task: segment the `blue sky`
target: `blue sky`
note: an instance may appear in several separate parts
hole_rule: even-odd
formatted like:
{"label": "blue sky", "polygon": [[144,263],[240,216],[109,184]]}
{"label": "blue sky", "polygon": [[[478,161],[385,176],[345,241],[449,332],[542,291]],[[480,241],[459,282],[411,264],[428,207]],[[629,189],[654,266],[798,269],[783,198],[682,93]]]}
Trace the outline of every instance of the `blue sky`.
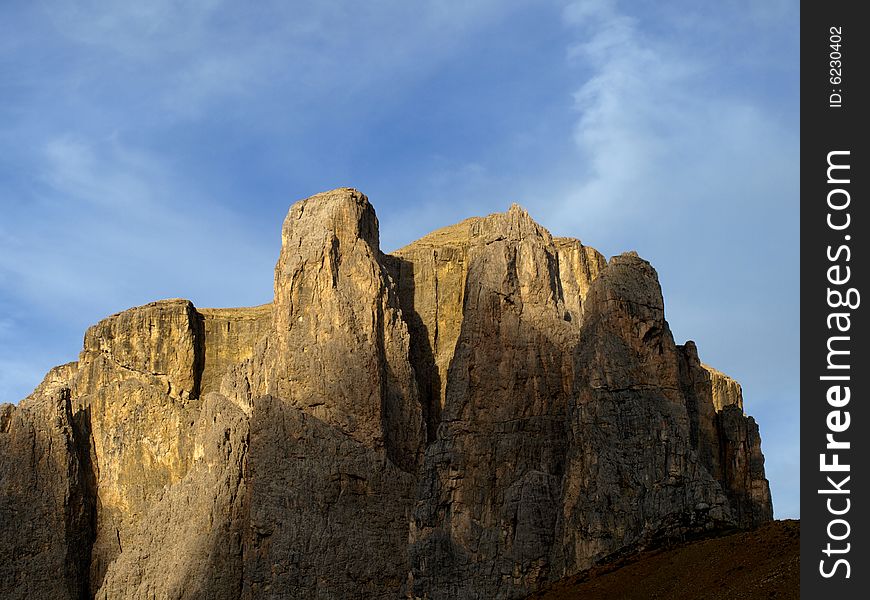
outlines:
{"label": "blue sky", "polygon": [[269,302],[282,218],[293,201],[336,186],[354,186],[367,193],[380,215],[382,248],[393,250],[437,227],[520,204],[555,234],[576,236],[609,256],[633,248],[656,266],[665,292],[666,314],[678,343],[695,339],[702,359],[742,381],[747,409],[760,423],[777,518],[799,517],[799,326],[799,73],[798,1],[513,1],[226,2],[220,1],[76,2],[4,1],[0,12],[0,401],[16,401],[30,392],[51,366],[76,359],[85,328],[111,313],[163,297],[188,297],[199,306],[241,306]]}

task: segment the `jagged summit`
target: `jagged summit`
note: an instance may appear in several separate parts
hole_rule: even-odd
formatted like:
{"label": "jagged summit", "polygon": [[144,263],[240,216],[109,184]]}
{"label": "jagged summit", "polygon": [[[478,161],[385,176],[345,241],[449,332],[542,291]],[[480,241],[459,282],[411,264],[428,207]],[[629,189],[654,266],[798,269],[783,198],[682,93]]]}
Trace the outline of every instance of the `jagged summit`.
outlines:
{"label": "jagged summit", "polygon": [[554,238],[520,207],[442,228],[388,255],[379,250],[377,214],[363,193],[342,187],[296,202],[283,222],[273,303],[251,308],[201,309],[182,299],[160,301],[112,315],[88,329],[79,361],[55,368],[27,399],[0,409],[0,595],[9,598],[398,598],[517,598],[617,552],[629,552],[687,533],[761,524],[773,516],[757,426],[745,413],[738,383],[701,363],[695,343],[676,345],[670,332],[656,271],[634,252],[606,259],[574,238]]}
{"label": "jagged summit", "polygon": [[525,237],[542,238],[548,242],[553,240],[551,234],[531,218],[526,210],[514,202],[506,212],[491,214],[485,217],[470,217],[456,224],[444,227],[434,231],[392,253],[400,256],[414,248],[425,248],[456,244],[491,243],[499,238],[518,240]]}

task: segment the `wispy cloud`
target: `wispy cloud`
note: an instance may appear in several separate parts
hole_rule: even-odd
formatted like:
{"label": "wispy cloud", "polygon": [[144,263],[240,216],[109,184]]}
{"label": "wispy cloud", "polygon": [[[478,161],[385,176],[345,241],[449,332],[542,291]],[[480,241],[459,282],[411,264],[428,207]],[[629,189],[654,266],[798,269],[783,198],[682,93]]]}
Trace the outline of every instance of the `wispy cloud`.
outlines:
{"label": "wispy cloud", "polygon": [[[253,296],[267,301],[268,279],[273,244],[258,241],[241,216],[202,196],[194,185],[170,171],[159,159],[131,148],[114,138],[93,140],[64,135],[48,142],[44,148],[42,173],[29,210],[17,221],[14,213],[5,224],[0,255],[0,278],[8,283],[3,291],[23,303],[40,306],[58,317],[93,313],[93,306],[111,312],[149,299],[143,295],[147,289],[177,289],[172,295],[187,294],[208,298],[219,297],[225,271],[244,284],[238,290],[261,290]],[[257,279],[248,271],[251,264],[263,264],[263,271]]]}
{"label": "wispy cloud", "polygon": [[42,3],[42,8],[57,30],[63,35],[78,43],[111,50],[126,57],[146,61],[153,60],[155,56],[176,54],[185,48],[195,47],[201,40],[208,20],[215,15],[221,4],[221,0],[196,0],[181,2],[170,0],[155,0],[145,3],[116,2],[108,3],[89,0],[74,3],[49,0]]}
{"label": "wispy cloud", "polygon": [[[789,131],[753,104],[752,100],[718,87],[710,75],[720,72],[724,64],[705,55],[687,53],[685,37],[676,42],[642,27],[637,17],[624,14],[614,0],[595,0],[570,3],[563,12],[565,23],[576,30],[579,41],[568,50],[568,59],[581,62],[588,75],[574,96],[579,118],[573,134],[582,157],[578,178],[565,184],[563,201],[553,217],[554,222],[604,231],[618,223],[623,227],[648,227],[650,217],[661,217],[661,228],[683,224],[685,212],[697,203],[746,203],[744,177],[757,177],[759,169],[782,168],[784,178],[796,155],[796,132]],[[789,156],[777,159],[785,148]]]}
{"label": "wispy cloud", "polygon": [[[127,80],[163,110],[166,118],[186,119],[206,117],[208,108],[237,103],[284,111],[284,118],[326,92],[336,94],[335,100],[368,90],[377,90],[387,79],[420,77],[452,53],[468,33],[497,19],[528,0],[465,2],[454,1],[418,4],[389,0],[360,3],[333,1],[310,3],[262,2],[253,10],[243,11],[232,3],[215,0],[180,2],[166,0],[144,3],[72,3],[50,0],[42,5],[59,35],[76,48],[100,56],[101,70],[80,69],[77,76],[97,85],[111,71],[113,76]],[[276,95],[276,90],[292,90],[293,94]],[[231,106],[231,110],[245,111],[245,107]]]}

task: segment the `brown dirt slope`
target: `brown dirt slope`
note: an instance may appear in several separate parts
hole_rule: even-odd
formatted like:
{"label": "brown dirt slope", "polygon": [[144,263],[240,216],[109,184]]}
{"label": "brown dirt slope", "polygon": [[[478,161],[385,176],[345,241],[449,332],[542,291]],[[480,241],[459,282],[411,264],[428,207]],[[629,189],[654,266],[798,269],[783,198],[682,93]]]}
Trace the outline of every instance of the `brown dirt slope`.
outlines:
{"label": "brown dirt slope", "polygon": [[755,530],[736,533],[721,537],[691,542],[665,549],[645,552],[614,564],[598,567],[586,573],[563,579],[545,590],[528,597],[537,600],[698,600],[786,600],[799,598],[799,520],[774,521]]}

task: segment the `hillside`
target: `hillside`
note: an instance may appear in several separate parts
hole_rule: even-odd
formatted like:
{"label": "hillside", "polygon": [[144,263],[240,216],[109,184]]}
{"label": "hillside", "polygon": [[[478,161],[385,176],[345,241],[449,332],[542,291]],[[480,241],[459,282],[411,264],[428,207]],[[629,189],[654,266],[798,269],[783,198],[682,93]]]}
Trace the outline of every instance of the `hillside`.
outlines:
{"label": "hillside", "polygon": [[787,520],[771,522],[755,530],[695,541],[664,549],[642,553],[592,570],[582,575],[566,578],[542,591],[528,596],[529,600],[797,600],[800,595],[799,552],[800,521]]}

